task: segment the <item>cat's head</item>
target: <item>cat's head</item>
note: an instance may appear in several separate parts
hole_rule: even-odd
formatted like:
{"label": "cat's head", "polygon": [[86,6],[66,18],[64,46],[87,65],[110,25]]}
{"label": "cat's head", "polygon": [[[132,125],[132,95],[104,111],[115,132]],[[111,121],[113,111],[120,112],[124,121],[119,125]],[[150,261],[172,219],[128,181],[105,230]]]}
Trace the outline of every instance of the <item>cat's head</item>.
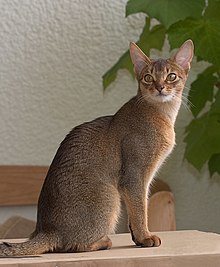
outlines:
{"label": "cat's head", "polygon": [[147,57],[136,44],[132,43],[130,45],[130,53],[132,61],[134,65],[134,69],[137,79],[139,83],[139,91],[142,96],[147,100],[152,102],[168,102],[181,97],[182,91],[184,87],[192,59],[193,55],[193,43],[191,40],[187,40],[179,49],[176,53],[172,58],[166,60],[164,59],[152,60]]}

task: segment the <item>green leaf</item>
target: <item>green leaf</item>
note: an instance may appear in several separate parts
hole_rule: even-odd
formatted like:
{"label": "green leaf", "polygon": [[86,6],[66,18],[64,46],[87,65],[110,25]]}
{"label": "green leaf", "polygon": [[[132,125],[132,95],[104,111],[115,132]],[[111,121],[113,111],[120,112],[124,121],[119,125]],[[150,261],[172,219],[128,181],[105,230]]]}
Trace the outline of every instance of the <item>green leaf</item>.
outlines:
{"label": "green leaf", "polygon": [[112,67],[102,76],[103,82],[103,86],[104,90],[116,79],[117,73],[119,69],[126,69],[130,72],[132,76],[134,76],[133,67],[132,60],[131,62],[129,51],[126,51]]}
{"label": "green leaf", "polygon": [[192,39],[194,43],[195,47],[195,55],[204,60],[214,64],[219,67],[220,67],[220,18],[207,19],[203,18],[197,19],[188,18],[183,21],[179,21],[171,26],[168,31],[168,38],[172,49],[180,46],[184,41],[188,39]]}
{"label": "green leaf", "polygon": [[[138,46],[142,49],[145,54],[149,55],[150,50],[152,47],[160,50],[162,49],[165,37],[165,29],[162,25],[158,25],[154,26],[150,31],[150,19],[146,17],[146,23],[142,33],[138,42],[137,41]],[[119,59],[113,66],[113,67],[106,72],[103,76],[103,86],[104,90],[116,79],[117,73],[119,69],[127,69],[134,78],[133,66],[132,62],[131,62],[129,50],[127,50]]]}
{"label": "green leaf", "polygon": [[211,115],[207,113],[199,119],[194,119],[187,128],[187,137],[183,140],[187,143],[185,153],[185,158],[195,167],[200,170],[205,163],[212,155],[216,153],[220,153],[220,123],[217,115]]}
{"label": "green leaf", "polygon": [[161,50],[163,46],[165,38],[165,30],[164,26],[160,25],[156,25],[149,31],[146,29],[144,29],[142,33],[138,42],[137,43],[138,45],[146,55],[149,55],[151,47],[152,48],[160,50]]}
{"label": "green leaf", "polygon": [[208,165],[208,166],[210,174],[211,177],[215,172],[219,174],[220,174],[220,154],[214,154],[214,156],[213,154],[209,160]]}
{"label": "green leaf", "polygon": [[186,131],[187,135],[184,140],[186,143],[185,158],[193,165],[199,170],[201,169],[204,164],[208,161],[213,154],[220,154],[220,92],[219,90],[215,97],[215,101],[212,105],[209,112],[205,113],[202,117],[195,119],[187,126]]}
{"label": "green leaf", "polygon": [[211,19],[215,18],[219,19],[220,9],[220,1],[218,0],[209,0],[208,2],[208,6],[205,11],[204,16],[206,19],[210,19],[211,17]]}
{"label": "green leaf", "polygon": [[156,1],[148,0],[128,0],[126,7],[126,16],[136,13],[142,12],[147,14],[150,18],[155,18],[158,20],[167,28],[172,24],[180,20],[184,19],[188,17],[200,17],[205,6],[205,0],[188,1],[190,0],[154,0]]}
{"label": "green leaf", "polygon": [[215,96],[215,100],[211,106],[210,110],[209,111],[210,114],[214,115],[218,115],[220,120],[220,90],[218,90]]}
{"label": "green leaf", "polygon": [[188,98],[192,103],[191,110],[195,118],[204,107],[207,101],[212,101],[213,99],[213,92],[214,86],[216,83],[218,79],[213,74],[215,73],[216,69],[212,66],[213,67],[209,67],[200,74],[199,74],[197,78],[191,85],[191,87]]}

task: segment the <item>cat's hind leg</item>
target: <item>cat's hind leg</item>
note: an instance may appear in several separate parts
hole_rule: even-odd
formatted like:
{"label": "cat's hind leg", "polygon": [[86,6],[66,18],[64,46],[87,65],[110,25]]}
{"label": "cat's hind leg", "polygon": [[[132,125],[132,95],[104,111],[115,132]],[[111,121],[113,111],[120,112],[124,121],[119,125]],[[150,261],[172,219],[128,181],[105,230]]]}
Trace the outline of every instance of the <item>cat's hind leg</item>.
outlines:
{"label": "cat's hind leg", "polygon": [[92,251],[103,250],[110,249],[112,246],[112,242],[108,236],[105,236],[103,237],[97,241],[91,244],[87,245],[80,246],[82,245],[77,246],[76,251],[77,252],[88,252]]}

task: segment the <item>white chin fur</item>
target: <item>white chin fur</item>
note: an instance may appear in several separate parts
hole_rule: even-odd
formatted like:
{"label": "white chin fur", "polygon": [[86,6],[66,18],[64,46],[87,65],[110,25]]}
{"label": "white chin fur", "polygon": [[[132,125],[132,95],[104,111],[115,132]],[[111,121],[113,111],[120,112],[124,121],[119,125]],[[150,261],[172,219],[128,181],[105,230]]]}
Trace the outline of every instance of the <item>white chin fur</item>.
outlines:
{"label": "white chin fur", "polygon": [[154,101],[161,102],[168,102],[172,100],[173,99],[173,95],[158,95],[153,97]]}

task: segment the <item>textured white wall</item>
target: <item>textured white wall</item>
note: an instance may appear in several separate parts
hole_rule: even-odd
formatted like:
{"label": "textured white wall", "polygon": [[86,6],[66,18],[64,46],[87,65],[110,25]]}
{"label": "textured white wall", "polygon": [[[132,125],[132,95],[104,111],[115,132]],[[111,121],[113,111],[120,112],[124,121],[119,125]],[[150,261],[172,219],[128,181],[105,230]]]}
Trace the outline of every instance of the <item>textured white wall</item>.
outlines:
{"label": "textured white wall", "polygon": [[[136,84],[125,71],[120,71],[117,81],[103,94],[101,76],[118,58],[128,47],[129,41],[136,41],[144,22],[144,16],[135,16],[124,19],[126,0],[114,0],[110,1],[96,0],[52,0],[14,0],[8,1],[0,0],[0,91],[1,95],[0,102],[0,164],[39,164],[46,165],[50,164],[59,143],[70,129],[78,124],[102,115],[113,113],[136,92]],[[201,174],[195,173],[187,164],[182,162],[184,147],[183,141],[184,127],[191,117],[190,113],[182,108],[177,125],[177,146],[173,155],[161,171],[160,176],[169,183],[175,195],[177,208],[177,224],[178,228],[209,230],[220,232],[220,213],[218,207],[220,200],[219,190],[220,186],[217,177],[210,182],[206,170]],[[35,219],[36,207],[11,208],[0,208],[0,222],[15,213]],[[199,65],[194,64],[194,69],[191,76],[193,78]]]}

